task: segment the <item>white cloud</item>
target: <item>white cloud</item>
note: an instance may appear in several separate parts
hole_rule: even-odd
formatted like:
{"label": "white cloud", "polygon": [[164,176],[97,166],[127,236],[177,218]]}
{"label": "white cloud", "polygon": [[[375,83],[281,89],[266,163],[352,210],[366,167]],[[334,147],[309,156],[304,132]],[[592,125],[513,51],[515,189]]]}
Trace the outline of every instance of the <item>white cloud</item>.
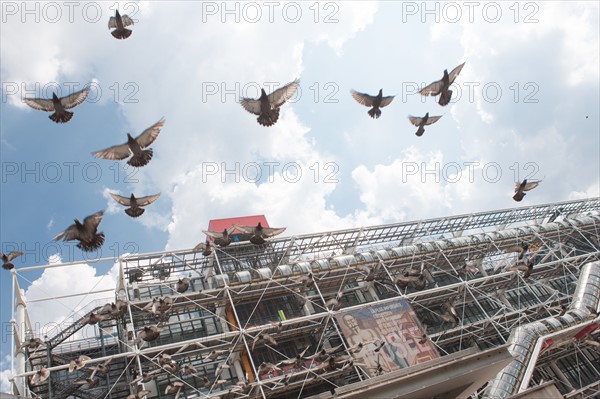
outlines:
{"label": "white cloud", "polygon": [[[52,337],[73,321],[81,317],[95,307],[114,301],[115,296],[116,278],[118,274],[118,263],[114,264],[110,271],[105,275],[98,275],[96,267],[85,263],[45,269],[41,276],[32,282],[24,291],[29,315],[32,322],[36,336],[42,337],[46,335]],[[56,265],[62,263],[59,255],[52,255],[49,260],[49,265]],[[110,289],[114,290],[111,292],[95,292]],[[69,295],[77,295],[72,297],[60,298]],[[83,330],[79,335],[87,333]],[[21,277],[26,278],[26,274]]]}

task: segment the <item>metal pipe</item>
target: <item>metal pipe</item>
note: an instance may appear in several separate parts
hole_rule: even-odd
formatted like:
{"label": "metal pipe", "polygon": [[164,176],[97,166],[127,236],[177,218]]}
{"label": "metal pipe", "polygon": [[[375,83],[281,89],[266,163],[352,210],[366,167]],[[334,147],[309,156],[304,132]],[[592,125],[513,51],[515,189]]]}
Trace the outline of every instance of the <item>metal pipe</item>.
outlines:
{"label": "metal pipe", "polygon": [[513,330],[508,340],[509,346],[508,350],[516,358],[492,379],[488,384],[483,396],[484,399],[506,398],[517,393],[518,388],[522,385],[528,364],[533,360],[534,348],[539,338],[552,332],[548,326],[554,326],[558,329],[563,329],[582,322],[591,316],[593,312],[597,310],[600,299],[600,261],[586,263],[581,269],[576,291],[568,311],[562,317],[551,317],[520,326]]}

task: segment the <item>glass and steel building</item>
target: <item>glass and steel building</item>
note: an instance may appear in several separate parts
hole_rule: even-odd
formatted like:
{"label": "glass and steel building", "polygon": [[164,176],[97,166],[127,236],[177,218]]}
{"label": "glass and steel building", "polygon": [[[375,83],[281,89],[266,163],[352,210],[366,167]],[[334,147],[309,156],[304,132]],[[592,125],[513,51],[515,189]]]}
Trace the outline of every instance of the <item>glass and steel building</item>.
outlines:
{"label": "glass and steel building", "polygon": [[581,200],[352,229],[273,237],[260,246],[242,240],[206,251],[189,250],[131,255],[89,262],[118,263],[116,289],[94,293],[93,299],[73,312],[67,322],[40,336],[28,314],[28,305],[19,288],[19,281],[32,271],[47,267],[69,267],[65,264],[13,269],[13,333],[14,394],[25,397],[58,398],[249,398],[366,398],[492,398],[527,397],[528,392],[545,392],[543,397],[598,398],[600,389],[600,198]]}

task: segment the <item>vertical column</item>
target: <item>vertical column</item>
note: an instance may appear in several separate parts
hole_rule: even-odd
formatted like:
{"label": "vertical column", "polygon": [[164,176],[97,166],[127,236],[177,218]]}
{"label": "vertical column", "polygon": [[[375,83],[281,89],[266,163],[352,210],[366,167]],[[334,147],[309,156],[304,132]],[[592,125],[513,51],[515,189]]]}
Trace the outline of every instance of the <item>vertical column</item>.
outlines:
{"label": "vertical column", "polygon": [[[13,350],[16,350],[16,373],[21,374],[26,372],[26,362],[24,349],[16,347],[17,344],[21,346],[26,336],[27,327],[26,324],[26,305],[21,293],[16,276],[16,270],[12,268],[13,282],[13,291],[16,299],[15,308],[14,330],[15,336],[13,336]],[[16,385],[20,395],[25,396],[25,392],[26,384],[25,377],[19,377],[16,381]]]}

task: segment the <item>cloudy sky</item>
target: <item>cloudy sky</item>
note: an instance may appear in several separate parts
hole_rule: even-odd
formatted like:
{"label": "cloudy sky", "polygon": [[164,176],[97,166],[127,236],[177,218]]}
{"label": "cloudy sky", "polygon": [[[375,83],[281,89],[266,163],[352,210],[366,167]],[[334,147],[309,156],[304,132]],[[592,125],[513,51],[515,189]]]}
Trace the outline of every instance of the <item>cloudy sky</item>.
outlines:
{"label": "cloudy sky", "polygon": [[[79,2],[27,3],[6,1],[1,4],[1,213],[0,241],[2,253],[20,249],[26,255],[15,260],[16,267],[78,261],[82,264],[17,275],[28,300],[112,287],[115,270],[112,262],[87,265],[86,260],[132,253],[189,248],[204,240],[203,229],[215,218],[265,214],[271,226],[286,227],[289,235],[600,196],[599,57],[599,7],[597,2],[460,3],[388,2]],[[155,157],[145,168],[133,169],[122,162],[95,159],[90,153],[126,141],[126,133],[138,134],[163,117],[167,123],[153,146]],[[258,97],[261,86],[270,91],[299,77],[302,90],[282,109],[279,122],[270,128],[263,127],[237,103],[240,97]],[[102,209],[107,212],[100,226],[107,239],[100,252],[85,255],[72,244],[51,241],[72,222]],[[21,102],[22,97],[50,97],[55,90],[61,97],[91,84],[89,99],[75,109],[72,121],[60,126]],[[0,272],[2,337],[0,361],[2,390],[7,390],[11,288],[11,274]],[[434,98],[419,96],[419,89],[466,60],[449,105],[441,108]],[[85,296],[50,306],[48,301],[29,304],[33,323],[58,322],[95,298]],[[160,199],[135,221],[111,201],[108,191],[137,196],[161,193]],[[376,121],[350,95],[350,90],[397,96]],[[130,38],[121,42],[111,36],[106,24],[116,7],[136,21]],[[419,138],[406,116],[426,114],[444,116]],[[544,180],[518,204],[511,199],[514,182],[526,178]]]}

